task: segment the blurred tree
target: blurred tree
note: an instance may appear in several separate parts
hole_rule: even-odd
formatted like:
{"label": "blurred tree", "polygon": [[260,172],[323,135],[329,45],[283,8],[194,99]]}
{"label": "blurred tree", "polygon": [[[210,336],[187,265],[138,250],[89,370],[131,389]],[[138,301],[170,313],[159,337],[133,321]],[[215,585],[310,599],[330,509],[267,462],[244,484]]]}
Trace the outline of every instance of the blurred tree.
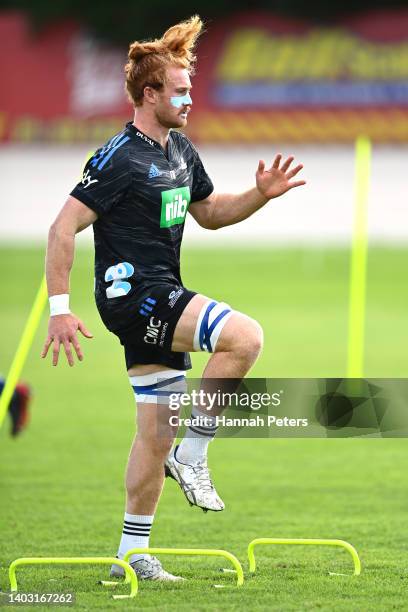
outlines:
{"label": "blurred tree", "polygon": [[402,7],[408,7],[408,0],[335,0],[331,2],[324,0],[237,0],[196,0],[194,4],[186,0],[179,0],[175,3],[164,0],[120,0],[116,2],[109,0],[31,0],[0,0],[0,9],[11,9],[22,10],[28,14],[34,30],[38,30],[59,19],[70,18],[77,20],[99,37],[114,42],[127,43],[132,40],[158,37],[171,25],[196,13],[209,23],[219,18],[241,10],[267,10],[290,16],[308,18],[317,21],[329,21],[340,15],[368,9]]}

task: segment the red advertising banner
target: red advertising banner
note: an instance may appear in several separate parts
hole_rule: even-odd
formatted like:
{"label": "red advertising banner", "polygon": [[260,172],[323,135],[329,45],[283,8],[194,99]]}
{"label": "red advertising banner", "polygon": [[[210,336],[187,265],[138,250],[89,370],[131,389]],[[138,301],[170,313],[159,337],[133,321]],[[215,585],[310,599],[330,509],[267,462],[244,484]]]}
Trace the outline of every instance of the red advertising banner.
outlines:
{"label": "red advertising banner", "polygon": [[42,140],[60,142],[101,141],[123,126],[123,122],[132,118],[132,109],[125,96],[123,66],[126,59],[126,49],[115,49],[100,44],[85,34],[75,23],[65,22],[49,28],[38,36],[34,36],[24,15],[20,13],[0,13],[0,139],[26,142]]}
{"label": "red advertising banner", "polygon": [[[363,14],[337,23],[335,27],[324,27],[267,13],[250,13],[233,16],[227,20],[210,24],[199,45],[197,73],[193,80],[193,111],[190,116],[188,131],[193,138],[202,142],[233,142],[304,141],[317,142],[354,140],[357,135],[364,134],[379,142],[408,142],[408,11],[387,11]],[[133,115],[124,93],[123,67],[127,49],[117,49],[102,45],[88,36],[74,23],[64,22],[33,38],[23,14],[0,13],[0,139],[16,141],[48,140],[66,142],[103,140]]]}

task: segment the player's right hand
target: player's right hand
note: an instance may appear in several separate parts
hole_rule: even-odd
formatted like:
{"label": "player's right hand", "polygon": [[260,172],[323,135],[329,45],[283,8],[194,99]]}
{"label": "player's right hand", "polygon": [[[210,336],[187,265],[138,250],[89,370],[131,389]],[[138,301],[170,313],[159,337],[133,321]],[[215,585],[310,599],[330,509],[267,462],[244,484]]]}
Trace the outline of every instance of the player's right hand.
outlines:
{"label": "player's right hand", "polygon": [[84,337],[91,338],[94,336],[87,329],[81,320],[71,313],[52,316],[49,320],[48,333],[41,355],[42,359],[46,357],[51,344],[53,344],[53,353],[52,363],[55,367],[58,363],[59,353],[61,345],[64,347],[67,359],[70,366],[74,366],[74,360],[71,349],[71,343],[74,348],[78,359],[82,362],[83,356],[80,345],[77,338],[77,332],[80,331]]}

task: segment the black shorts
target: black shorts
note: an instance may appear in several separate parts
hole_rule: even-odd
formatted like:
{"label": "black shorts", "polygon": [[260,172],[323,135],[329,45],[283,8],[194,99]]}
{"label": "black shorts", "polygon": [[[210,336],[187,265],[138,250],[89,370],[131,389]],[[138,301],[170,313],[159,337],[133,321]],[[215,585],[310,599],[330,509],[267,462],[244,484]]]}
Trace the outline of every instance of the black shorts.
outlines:
{"label": "black shorts", "polygon": [[127,369],[136,364],[160,364],[174,369],[183,370],[191,369],[191,362],[189,353],[172,351],[171,347],[174,333],[178,320],[187,305],[196,293],[176,284],[166,283],[160,283],[141,289],[132,301],[124,303],[118,302],[109,311],[102,306],[98,307],[103,321],[108,329],[117,336],[124,347],[126,365]]}

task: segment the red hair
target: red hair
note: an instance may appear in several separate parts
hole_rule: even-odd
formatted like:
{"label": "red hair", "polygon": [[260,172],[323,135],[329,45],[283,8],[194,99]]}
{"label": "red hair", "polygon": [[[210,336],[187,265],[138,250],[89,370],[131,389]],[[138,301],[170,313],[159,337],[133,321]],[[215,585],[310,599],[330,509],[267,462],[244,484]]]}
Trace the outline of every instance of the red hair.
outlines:
{"label": "red hair", "polygon": [[187,69],[190,75],[194,74],[194,66],[196,59],[194,52],[195,43],[203,28],[203,23],[199,16],[195,15],[189,19],[169,28],[160,39],[144,42],[135,41],[129,46],[128,61],[125,66],[126,84],[126,91],[131,102],[136,106],[140,106],[143,100],[144,88],[150,86],[156,89],[162,89],[166,79],[166,67],[172,65]]}

